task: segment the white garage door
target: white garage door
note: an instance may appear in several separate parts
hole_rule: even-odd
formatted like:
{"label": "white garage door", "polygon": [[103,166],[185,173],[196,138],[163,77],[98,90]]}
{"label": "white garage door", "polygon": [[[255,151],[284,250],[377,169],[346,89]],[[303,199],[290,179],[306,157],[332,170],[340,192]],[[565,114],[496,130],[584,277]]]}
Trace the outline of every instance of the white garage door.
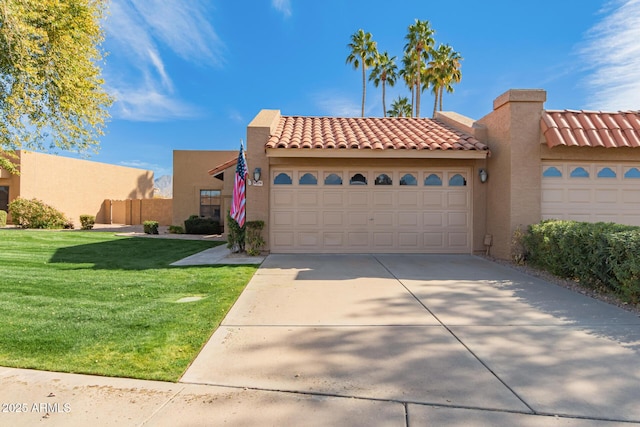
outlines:
{"label": "white garage door", "polygon": [[360,252],[365,253],[415,252],[420,253],[469,253],[471,249],[471,190],[467,182],[469,174],[468,168],[446,170],[436,169],[413,171],[358,170],[338,169],[323,170],[303,169],[274,169],[271,174],[271,194],[270,233],[271,251],[275,253],[301,252],[322,253]]}
{"label": "white garage door", "polygon": [[640,165],[611,164],[601,163],[576,163],[544,162],[542,169],[542,219],[570,219],[579,221],[594,222],[602,221],[633,225],[640,225]]}

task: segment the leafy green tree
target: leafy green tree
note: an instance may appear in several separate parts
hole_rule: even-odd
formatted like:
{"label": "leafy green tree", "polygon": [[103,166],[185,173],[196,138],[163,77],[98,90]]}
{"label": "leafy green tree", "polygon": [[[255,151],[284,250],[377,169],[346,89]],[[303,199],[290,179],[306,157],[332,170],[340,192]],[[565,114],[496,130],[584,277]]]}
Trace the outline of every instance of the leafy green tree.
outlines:
{"label": "leafy green tree", "polygon": [[373,68],[370,75],[369,80],[373,80],[375,87],[378,87],[382,82],[382,94],[383,114],[386,118],[386,104],[385,100],[386,84],[392,87],[395,85],[397,74],[396,75],[397,67],[395,63],[395,56],[390,58],[389,57],[386,51],[384,53],[377,55]]}
{"label": "leafy green tree", "polygon": [[394,101],[393,101],[391,105],[391,109],[387,112],[390,117],[412,117],[412,106],[409,102],[408,97],[399,97]]}
{"label": "leafy green tree", "polygon": [[442,111],[443,106],[443,93],[445,89],[449,93],[453,93],[454,90],[452,85],[461,81],[460,63],[462,59],[461,55],[453,50],[451,46],[447,44],[441,44],[432,54],[432,60],[429,62],[426,74],[428,79],[431,83],[434,96],[434,106],[433,115],[435,116],[439,101],[439,110]]}
{"label": "leafy green tree", "polygon": [[103,87],[100,65],[104,57],[100,47],[104,37],[100,22],[103,17],[106,0],[1,0],[0,5],[0,167],[15,173],[16,169],[10,159],[15,158],[15,150],[25,148],[42,150],[57,147],[64,150],[84,151],[98,146],[98,138],[103,132],[112,100]]}
{"label": "leafy green tree", "polygon": [[416,117],[420,117],[420,97],[422,89],[421,81],[423,65],[430,57],[435,42],[433,36],[435,32],[431,27],[429,21],[421,21],[416,19],[414,24],[408,26],[408,32],[405,38],[407,42],[405,46],[405,52],[413,63],[413,69],[415,73],[416,79],[415,85],[416,89],[415,99]]}
{"label": "leafy green tree", "polygon": [[355,69],[360,68],[362,69],[362,111],[361,115],[364,116],[366,93],[366,68],[373,66],[377,53],[376,42],[372,40],[372,36],[371,33],[365,33],[361,28],[351,36],[351,42],[347,45],[350,50],[350,52],[346,60],[347,63],[351,63]]}

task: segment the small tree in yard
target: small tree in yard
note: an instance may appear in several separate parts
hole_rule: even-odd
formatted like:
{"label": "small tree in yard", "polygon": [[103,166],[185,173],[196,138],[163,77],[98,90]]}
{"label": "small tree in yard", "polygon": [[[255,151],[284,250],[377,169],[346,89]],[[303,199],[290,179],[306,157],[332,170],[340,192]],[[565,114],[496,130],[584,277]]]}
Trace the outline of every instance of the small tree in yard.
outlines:
{"label": "small tree in yard", "polygon": [[103,56],[100,46],[103,40],[103,32],[100,25],[107,2],[103,0],[7,0],[0,2],[0,166],[12,173],[18,172],[14,162],[16,156],[15,151],[22,148],[44,151],[48,148],[83,151],[98,145],[98,137],[102,135],[112,98],[105,92],[100,66]]}

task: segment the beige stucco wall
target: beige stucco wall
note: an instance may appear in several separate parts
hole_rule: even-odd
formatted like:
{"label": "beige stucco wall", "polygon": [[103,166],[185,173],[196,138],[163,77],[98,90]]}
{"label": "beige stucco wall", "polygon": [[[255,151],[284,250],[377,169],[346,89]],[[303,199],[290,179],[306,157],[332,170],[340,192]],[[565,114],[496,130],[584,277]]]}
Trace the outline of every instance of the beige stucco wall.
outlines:
{"label": "beige stucco wall", "polygon": [[252,185],[247,187],[247,194],[246,217],[248,221],[262,220],[265,224],[262,234],[266,242],[264,250],[269,250],[269,237],[270,233],[269,222],[269,195],[271,186],[270,183],[270,162],[266,155],[265,146],[271,134],[274,133],[280,117],[280,112],[277,110],[262,110],[252,121],[248,126],[247,131],[247,163],[250,177],[256,168],[261,168],[263,186],[258,186]]}
{"label": "beige stucco wall", "polygon": [[492,255],[507,259],[511,257],[511,243],[513,232],[519,227],[523,228],[540,220],[541,216],[540,198],[541,194],[540,156],[541,144],[540,120],[546,96],[545,90],[510,90],[495,99],[493,111],[477,122],[486,127],[486,142],[490,147],[491,155],[487,162],[487,168],[490,175],[490,183],[487,190],[487,233],[493,236]]}
{"label": "beige stucco wall", "polygon": [[145,170],[114,165],[35,152],[19,151],[19,165],[20,175],[0,179],[0,185],[10,185],[10,200],[20,197],[27,199],[37,198],[63,212],[75,225],[79,227],[79,216],[85,214],[94,215],[98,223],[105,222],[104,199],[149,198],[153,197],[153,172]]}
{"label": "beige stucco wall", "polygon": [[108,222],[116,224],[131,224],[135,225],[140,224],[147,220],[158,221],[159,225],[171,225],[173,212],[172,210],[173,200],[169,199],[153,198],[155,199],[138,199],[116,200],[104,200],[105,207],[104,208],[106,217]]}
{"label": "beige stucco wall", "polygon": [[226,213],[230,208],[230,203],[234,179],[235,165],[224,171],[224,182],[208,174],[208,171],[238,156],[238,151],[183,150],[174,150],[173,155],[173,205],[172,224],[184,226],[184,221],[192,215],[198,215],[200,210],[200,190],[221,190],[221,215],[224,223],[226,217]]}

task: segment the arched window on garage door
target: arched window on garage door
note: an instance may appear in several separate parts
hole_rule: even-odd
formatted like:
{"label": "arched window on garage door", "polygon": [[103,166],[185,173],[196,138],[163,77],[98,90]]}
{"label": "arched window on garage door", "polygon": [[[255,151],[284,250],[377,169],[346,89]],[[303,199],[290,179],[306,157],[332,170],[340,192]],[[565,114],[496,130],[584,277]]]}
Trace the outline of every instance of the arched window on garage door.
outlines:
{"label": "arched window on garage door", "polygon": [[304,173],[299,179],[299,184],[302,185],[317,185],[317,179],[315,175],[311,173]]}
{"label": "arched window on garage door", "polygon": [[425,178],[424,183],[425,186],[442,186],[442,180],[440,176],[432,173]]}
{"label": "arched window on garage door", "polygon": [[466,179],[460,174],[454,174],[449,180],[449,186],[466,186]]}
{"label": "arched window on garage door", "polygon": [[399,185],[404,186],[415,186],[417,185],[417,181],[416,177],[412,174],[404,174],[400,179]]}
{"label": "arched window on garage door", "polygon": [[292,179],[290,175],[286,173],[282,172],[275,176],[274,181],[274,185],[291,185],[292,183]]}
{"label": "arched window on garage door", "polygon": [[362,174],[361,173],[357,173],[351,177],[349,184],[352,185],[367,185],[367,181],[366,177]]}
{"label": "arched window on garage door", "polygon": [[342,182],[342,177],[334,173],[331,173],[325,177],[324,184],[327,185],[342,185],[343,181]]}
{"label": "arched window on garage door", "polygon": [[383,174],[378,175],[375,180],[375,185],[392,185],[392,180],[389,176],[389,175],[383,173]]}

